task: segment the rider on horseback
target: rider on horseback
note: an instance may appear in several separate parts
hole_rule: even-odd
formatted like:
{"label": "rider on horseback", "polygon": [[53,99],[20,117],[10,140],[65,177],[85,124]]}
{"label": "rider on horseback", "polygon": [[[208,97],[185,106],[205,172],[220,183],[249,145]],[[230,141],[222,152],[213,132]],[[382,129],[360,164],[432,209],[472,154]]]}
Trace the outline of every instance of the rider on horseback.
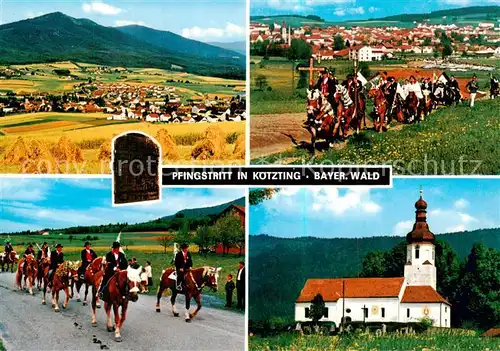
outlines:
{"label": "rider on horseback", "polygon": [[181,291],[185,290],[185,274],[192,268],[193,264],[191,256],[188,250],[189,245],[184,242],[181,246],[181,251],[178,252],[175,257],[175,263],[177,278],[177,291]]}
{"label": "rider on horseback", "polygon": [[31,255],[35,256],[35,252],[32,244],[30,244],[25,251],[23,257],[24,257],[23,270],[23,275],[27,274],[26,273],[27,261],[29,255]]}
{"label": "rider on horseback", "polygon": [[453,101],[459,101],[461,98],[461,94],[459,84],[454,75],[452,75],[448,84],[449,84],[449,88],[451,93],[452,93],[453,99]]}
{"label": "rider on horseback", "polygon": [[81,252],[81,260],[82,264],[80,268],[79,269],[78,276],[79,274],[80,279],[84,280],[85,278],[85,272],[88,265],[91,264],[94,259],[97,258],[97,254],[91,249],[91,244],[87,240],[84,244],[84,248]]}
{"label": "rider on horseback", "polygon": [[324,95],[333,107],[335,103],[334,97],[336,90],[337,81],[326,68],[322,73],[316,85],[316,89],[317,89]]}
{"label": "rider on horseback", "polygon": [[7,241],[5,245],[5,253],[7,257],[13,250],[14,250],[10,242],[11,241]]}
{"label": "rider on horseback", "polygon": [[43,259],[50,258],[50,254],[49,247],[47,243],[48,242],[44,242],[40,250],[38,251],[37,255],[37,259],[40,263]]}
{"label": "rider on horseback", "polygon": [[54,275],[59,265],[64,263],[64,255],[62,251],[63,245],[59,244],[56,245],[56,250],[51,253],[50,258],[49,282],[49,286],[52,286],[52,283]]}
{"label": "rider on horseback", "polygon": [[108,282],[115,273],[127,269],[128,263],[124,253],[120,251],[120,242],[113,242],[111,251],[107,253],[105,258],[106,262],[106,266],[105,271],[102,282],[100,286],[98,294],[100,299],[107,300],[102,298],[108,290],[107,288]]}

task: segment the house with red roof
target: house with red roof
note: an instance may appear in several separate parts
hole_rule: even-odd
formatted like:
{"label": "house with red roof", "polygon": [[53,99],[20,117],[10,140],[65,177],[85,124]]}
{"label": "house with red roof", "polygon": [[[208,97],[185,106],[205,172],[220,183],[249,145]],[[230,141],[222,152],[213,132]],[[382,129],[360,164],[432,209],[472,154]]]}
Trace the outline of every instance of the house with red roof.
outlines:
{"label": "house with red roof", "polygon": [[342,321],[349,322],[359,321],[366,322],[398,322],[402,323],[417,322],[424,318],[428,318],[432,320],[434,326],[441,327],[450,327],[451,304],[436,291],[435,240],[435,236],[429,229],[426,218],[427,203],[423,198],[421,191],[419,200],[415,203],[416,213],[416,219],[412,231],[406,235],[407,247],[406,263],[404,269],[404,277],[384,278],[356,278],[308,279],[295,302],[295,321],[300,322],[312,321],[309,317],[311,302],[317,294],[321,294],[325,304],[325,309],[321,321],[328,321],[340,325]]}

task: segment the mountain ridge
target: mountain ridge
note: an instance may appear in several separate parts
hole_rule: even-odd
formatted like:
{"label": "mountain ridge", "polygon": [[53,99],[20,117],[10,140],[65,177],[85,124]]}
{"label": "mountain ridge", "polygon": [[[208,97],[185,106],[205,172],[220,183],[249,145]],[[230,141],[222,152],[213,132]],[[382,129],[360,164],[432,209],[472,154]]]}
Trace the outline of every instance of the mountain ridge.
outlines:
{"label": "mountain ridge", "polygon": [[[215,47],[211,50],[222,53],[213,57],[209,57],[197,54],[195,49],[186,51],[176,51],[175,46],[160,45],[154,45],[133,35],[125,33],[117,28],[102,26],[88,19],[77,19],[59,12],[55,12],[37,17],[0,25],[0,64],[19,64],[42,63],[62,61],[75,61],[91,63],[102,65],[170,69],[180,67],[187,72],[203,75],[245,79],[245,66],[241,58],[234,59],[233,55]],[[194,41],[177,36],[177,44],[182,43],[185,47],[194,46]]]}

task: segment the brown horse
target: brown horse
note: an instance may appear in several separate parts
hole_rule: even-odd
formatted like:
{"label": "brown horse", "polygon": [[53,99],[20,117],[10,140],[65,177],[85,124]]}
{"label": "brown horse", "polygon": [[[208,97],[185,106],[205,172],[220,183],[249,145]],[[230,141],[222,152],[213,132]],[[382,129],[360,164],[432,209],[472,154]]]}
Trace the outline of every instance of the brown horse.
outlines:
{"label": "brown horse", "polygon": [[[221,269],[220,267],[218,268],[205,266],[203,267],[189,270],[185,275],[185,290],[183,293],[185,296],[186,309],[185,316],[185,321],[188,322],[195,317],[201,308],[201,290],[206,286],[216,291],[218,276]],[[179,292],[177,291],[176,284],[175,269],[171,268],[163,271],[157,294],[156,312],[160,312],[160,300],[164,290],[169,288],[172,292],[171,300],[172,312],[175,317],[179,317],[175,304],[176,297]],[[190,313],[190,302],[193,297],[195,298],[197,305],[197,309],[192,313]]]}
{"label": "brown horse", "polygon": [[[138,299],[140,279],[140,274],[143,268],[134,269],[129,266],[127,270],[118,272],[113,275],[108,282],[108,297],[104,304],[104,308],[107,315],[107,321],[106,325],[109,332],[115,331],[115,341],[120,342],[122,341],[120,331],[126,319],[127,310],[129,301],[136,302]],[[115,327],[113,327],[111,317],[111,308],[112,306],[115,319]],[[121,316],[119,309],[121,306]],[[93,322],[93,327],[97,324]]]}
{"label": "brown horse", "polygon": [[388,102],[382,90],[374,87],[369,91],[368,96],[374,99],[374,127],[377,132],[382,133],[384,128],[384,124],[385,124],[387,120],[387,116],[389,105],[388,107]]}
{"label": "brown horse", "polygon": [[345,140],[347,139],[347,135],[350,125],[356,115],[357,117],[356,107],[354,103],[347,105],[350,102],[343,100],[351,98],[347,96],[348,94],[347,88],[341,85],[337,85],[337,91],[334,96],[337,106],[337,110],[336,115],[339,122],[339,126],[333,131],[334,137],[338,134],[342,133],[342,139]]}
{"label": "brown horse", "polygon": [[318,89],[313,90],[308,90],[307,93],[308,100],[307,105],[307,118],[303,126],[311,135],[311,150],[314,154],[316,147],[316,141],[319,139],[324,139],[330,144],[332,144],[334,135],[333,131],[338,129],[339,124],[332,115],[335,114],[333,108],[326,98],[321,93]]}
{"label": "brown horse", "polygon": [[50,258],[47,257],[42,259],[39,262],[39,266],[37,278],[38,283],[37,285],[39,290],[43,289],[42,288],[42,283],[45,283],[45,278],[48,279],[48,274],[50,267]]}
{"label": "brown horse", "polygon": [[[97,327],[96,314],[96,308],[100,308],[99,298],[97,293],[100,285],[102,281],[104,275],[104,271],[105,261],[103,257],[98,257],[93,260],[91,264],[88,265],[85,271],[84,280],[86,286],[85,289],[85,293],[83,305],[87,305],[87,299],[88,289],[90,285],[92,288],[92,300],[91,304],[92,316],[92,325]],[[81,286],[81,282],[77,282],[77,287],[78,293]]]}
{"label": "brown horse", "polygon": [[[29,283],[29,293],[33,296],[33,286],[36,280],[38,269],[38,264],[36,258],[31,254],[23,258],[19,261],[16,276],[16,283],[19,289],[24,289],[28,288],[27,283]],[[24,285],[22,283],[24,277]],[[25,273],[23,278],[23,272]],[[24,269],[24,264],[26,266]]]}
{"label": "brown horse", "polygon": [[410,92],[408,95],[406,103],[407,117],[408,122],[412,123],[417,120],[418,122],[419,118],[419,111],[420,113],[419,104],[419,100],[417,96],[414,92]]}
{"label": "brown horse", "polygon": [[[69,303],[70,293],[69,291],[70,281],[71,278],[78,279],[77,269],[79,268],[70,261],[66,261],[58,266],[55,272],[53,277],[51,289],[52,293],[52,306],[55,312],[59,312],[59,294],[61,290],[64,290],[66,296],[63,304],[63,308],[66,309]],[[46,301],[45,297],[47,285],[45,283],[42,296],[42,304],[45,305]],[[48,282],[48,278],[43,280]]]}
{"label": "brown horse", "polygon": [[14,271],[14,266],[17,262],[18,264],[19,257],[16,252],[17,251],[12,251],[8,254],[3,253],[2,256],[1,262],[2,272],[6,270],[4,270],[4,265],[7,265],[7,272],[9,269],[9,265],[12,274]]}

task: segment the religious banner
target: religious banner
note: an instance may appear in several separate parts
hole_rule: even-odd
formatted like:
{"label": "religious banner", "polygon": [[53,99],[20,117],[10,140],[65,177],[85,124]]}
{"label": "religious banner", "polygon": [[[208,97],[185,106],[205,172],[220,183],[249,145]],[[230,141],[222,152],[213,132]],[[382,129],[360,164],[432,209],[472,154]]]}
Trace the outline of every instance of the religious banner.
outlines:
{"label": "religious banner", "polygon": [[116,138],[113,143],[113,159],[112,163],[113,175],[113,204],[124,204],[138,202],[160,200],[160,167],[161,163],[160,154],[160,147],[154,139],[142,133],[133,132],[122,135]]}

